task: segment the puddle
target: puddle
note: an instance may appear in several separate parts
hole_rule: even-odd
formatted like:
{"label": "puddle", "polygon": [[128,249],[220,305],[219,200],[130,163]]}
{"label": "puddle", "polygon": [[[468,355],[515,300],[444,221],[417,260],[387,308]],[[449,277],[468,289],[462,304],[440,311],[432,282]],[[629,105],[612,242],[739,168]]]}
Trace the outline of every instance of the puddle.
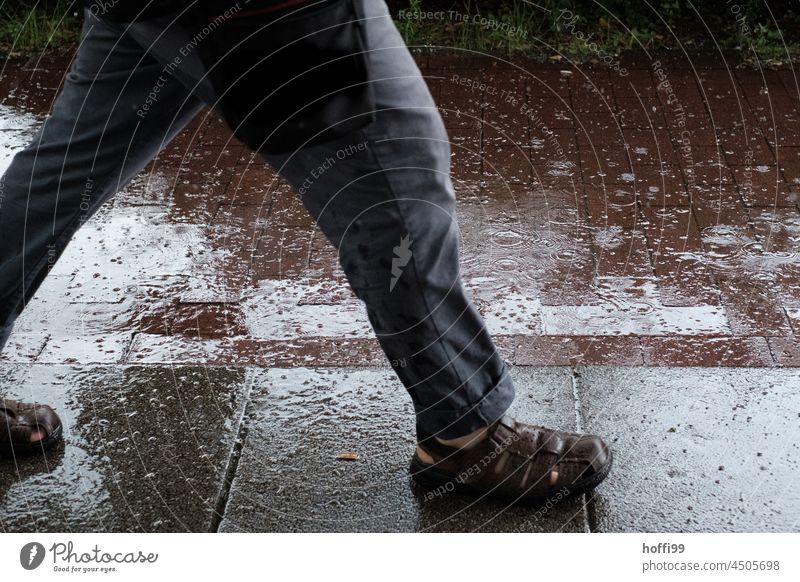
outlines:
{"label": "puddle", "polygon": [[728,278],[737,277],[745,277],[766,281],[773,281],[775,274],[782,271],[799,274],[798,255],[800,251],[800,217],[794,216],[792,211],[780,214],[769,210],[753,211],[753,223],[756,229],[756,235],[742,227],[720,224],[705,228],[701,232],[704,252],[680,252],[679,257],[706,265],[713,272]]}
{"label": "puddle", "polygon": [[65,445],[59,445],[44,457],[32,457],[16,462],[0,459],[0,527],[5,531],[208,531],[213,518],[214,503],[223,479],[242,409],[249,372],[243,369],[172,367],[174,368],[33,366],[4,367],[0,372],[1,392],[13,397],[46,401],[57,409],[65,426]]}
{"label": "puddle", "polygon": [[613,277],[599,279],[597,293],[600,302],[591,305],[541,306],[542,332],[546,335],[638,335],[642,336],[659,335],[731,334],[723,306],[708,305],[675,307],[663,305],[653,280]]}
{"label": "puddle", "polygon": [[[320,299],[319,295],[324,289],[323,284],[316,281],[283,279],[279,280],[262,281],[257,290],[249,294],[242,300],[242,310],[249,333],[252,337],[282,340],[306,337],[341,337],[345,338],[362,337],[373,337],[366,312],[361,303],[355,298],[345,302],[332,304],[319,303]],[[313,303],[308,302],[309,298],[315,298]]]}
{"label": "puddle", "polygon": [[4,173],[10,164],[14,154],[27,146],[44,119],[27,113],[23,113],[4,105],[0,105],[0,176]]}
{"label": "puddle", "polygon": [[576,172],[577,168],[576,164],[567,160],[555,160],[547,163],[548,170],[547,175],[558,177],[566,177],[573,176]]}
{"label": "puddle", "polygon": [[[219,529],[223,532],[271,531],[509,531],[584,531],[584,512],[581,500],[562,499],[546,511],[522,505],[509,512],[507,502],[487,500],[477,503],[471,497],[447,494],[434,498],[409,482],[408,459],[414,444],[414,413],[405,390],[390,370],[271,368],[256,378],[248,415],[250,429],[231,488],[226,513]],[[538,422],[574,429],[575,413],[570,372],[565,369],[523,369],[518,367],[511,370],[518,394],[511,413],[521,418],[536,418]],[[357,460],[344,462],[335,458],[342,452],[356,453]]]}
{"label": "puddle", "polygon": [[[189,290],[220,296],[220,290],[208,291],[217,282],[222,289],[230,285],[231,270],[225,265],[240,262],[234,258],[239,249],[231,239],[222,245],[214,244],[207,227],[200,225],[170,223],[167,208],[145,206],[115,208],[94,217],[78,232],[60,260],[17,322],[11,338],[26,343],[25,335],[34,332],[45,332],[51,337],[42,355],[45,361],[120,361],[133,333],[153,323],[165,303],[172,303]],[[97,339],[84,342],[78,341],[81,337]],[[52,353],[54,343],[59,348]]]}
{"label": "puddle", "polygon": [[605,227],[598,227],[594,229],[594,241],[597,246],[606,251],[612,251],[617,249],[626,242],[625,231],[621,226],[615,225]]}
{"label": "puddle", "polygon": [[[513,291],[505,276],[467,279],[464,285],[473,296],[490,333],[502,335],[649,335],[731,334],[723,306],[670,307],[663,304],[653,281],[627,278],[602,278],[592,305],[543,306],[537,295]],[[276,280],[262,283],[258,290],[244,300],[242,307],[249,331],[253,337],[286,340],[316,337],[371,338],[372,334],[365,311],[357,299],[329,304],[319,304],[321,283],[301,280]],[[307,297],[314,297],[317,304],[304,304]]]}
{"label": "puddle", "polygon": [[[146,325],[164,304],[179,298],[207,302],[237,300],[244,289],[239,305],[246,333],[256,338],[287,340],[315,337],[372,338],[372,333],[362,303],[329,279],[312,278],[306,266],[310,242],[290,229],[271,233],[281,250],[279,279],[263,280],[258,287],[247,286],[253,240],[266,224],[263,217],[250,217],[248,208],[225,210],[230,215],[208,228],[217,183],[192,186],[185,177],[157,171],[140,175],[79,232],[18,324],[21,335],[46,328],[52,337],[41,352],[53,361],[92,358],[107,362],[123,355],[133,333]],[[463,237],[462,268],[466,287],[472,292],[492,334],[604,335],[730,334],[723,307],[712,305],[672,307],[662,304],[656,280],[599,279],[584,305],[542,306],[539,297],[545,287],[569,286],[572,275],[592,269],[591,241],[601,250],[614,251],[626,242],[626,230],[618,223],[589,228],[579,217],[577,203],[562,191],[544,192],[537,188],[515,197],[489,195],[484,203],[458,206]],[[680,236],[658,250],[707,266],[714,273],[771,280],[775,271],[796,269],[800,240],[800,219],[788,213],[763,211],[753,216],[756,234],[723,223],[701,231],[702,250],[684,251]],[[29,140],[41,118],[0,105],[0,165]],[[655,225],[679,229],[688,210],[652,211]],[[630,204],[628,191],[619,189],[610,192],[608,208],[624,211]],[[65,339],[77,336],[108,338],[93,348],[90,339],[70,351]],[[561,177],[575,169],[573,162],[550,162],[548,172]],[[115,306],[109,309],[63,311],[64,297],[72,304]],[[634,174],[623,173],[621,180],[634,182]],[[534,150],[547,144],[534,140]],[[40,346],[40,336],[30,341]]]}

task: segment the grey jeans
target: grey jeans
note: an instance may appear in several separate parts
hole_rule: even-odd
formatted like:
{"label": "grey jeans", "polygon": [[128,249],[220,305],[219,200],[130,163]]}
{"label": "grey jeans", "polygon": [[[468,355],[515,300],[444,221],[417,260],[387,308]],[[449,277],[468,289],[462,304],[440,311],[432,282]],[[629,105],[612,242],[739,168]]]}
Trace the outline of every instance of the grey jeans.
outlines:
{"label": "grey jeans", "polygon": [[[446,439],[461,436],[499,419],[513,401],[514,387],[477,311],[466,296],[458,272],[458,230],[454,214],[455,199],[450,178],[450,150],[447,134],[429,91],[382,1],[368,0],[365,12],[369,72],[377,103],[377,119],[363,129],[336,141],[265,159],[298,190],[304,204],[330,242],[338,248],[341,265],[356,295],[364,302],[377,337],[389,360],[407,363],[394,369],[414,400],[418,428]],[[156,22],[123,27],[87,14],[80,48],[51,113],[29,147],[17,154],[0,182],[0,349],[4,344],[15,320],[81,224],[143,168],[214,96],[199,59],[189,52],[176,67],[170,65],[186,43],[179,33]],[[315,169],[342,150],[348,154],[315,180],[307,180]],[[158,85],[157,99],[147,98]]]}

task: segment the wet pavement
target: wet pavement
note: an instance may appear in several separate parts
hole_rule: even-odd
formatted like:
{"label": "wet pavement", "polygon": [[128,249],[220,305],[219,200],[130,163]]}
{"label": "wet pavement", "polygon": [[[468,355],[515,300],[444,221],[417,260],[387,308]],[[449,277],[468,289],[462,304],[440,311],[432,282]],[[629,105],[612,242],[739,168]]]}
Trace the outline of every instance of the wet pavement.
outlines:
{"label": "wet pavement", "polygon": [[[479,60],[433,55],[419,59],[452,139],[454,184],[458,193],[464,279],[509,362],[521,365],[608,364],[674,366],[794,366],[800,357],[796,330],[800,317],[800,218],[797,195],[800,190],[800,96],[790,70],[725,69],[726,62],[697,61],[696,75],[673,57],[657,69],[648,61],[628,63],[626,78],[607,70],[517,61]],[[204,113],[79,233],[22,319],[2,361],[14,363],[205,363],[263,365],[312,360],[335,340],[347,340],[353,348],[340,365],[372,365],[376,348],[364,312],[344,283],[335,257],[286,184],[237,144],[215,117]],[[51,105],[66,61],[46,58],[36,62],[7,62],[0,77],[0,167],[29,137]]]}
{"label": "wet pavement", "polygon": [[252,374],[243,368],[93,367],[11,365],[0,369],[0,384],[6,397],[49,402],[60,412],[65,429],[65,443],[37,459],[0,459],[0,531],[208,531],[216,521],[216,510],[238,434]]}
{"label": "wet pavement", "polygon": [[[761,71],[727,67],[725,59],[693,59],[694,70],[676,57],[626,60],[627,77],[605,69],[432,54],[418,59],[450,133],[461,236],[463,277],[519,386],[518,413],[526,420],[608,435],[617,453],[615,470],[593,499],[565,499],[546,511],[450,498],[429,500],[408,482],[407,461],[413,446],[411,404],[384,361],[363,309],[345,284],[334,253],[284,183],[243,149],[213,115],[201,114],[151,165],[81,230],[21,318],[0,360],[0,394],[56,402],[68,425],[67,444],[40,460],[0,461],[1,530],[140,531],[441,531],[797,531],[800,494],[792,482],[800,456],[796,443],[800,425],[800,208],[800,94],[791,69]],[[30,138],[51,104],[67,63],[61,58],[0,65],[0,172]],[[358,461],[336,460],[344,452],[358,452]]]}
{"label": "wet pavement", "polygon": [[503,502],[474,499],[453,494],[432,495],[412,484],[407,467],[414,447],[412,408],[403,388],[389,368],[257,368],[197,366],[71,366],[65,365],[6,365],[0,372],[0,386],[8,396],[53,402],[64,417],[67,441],[41,459],[0,460],[0,531],[566,531],[799,531],[800,492],[794,483],[800,464],[798,439],[800,372],[790,369],[594,367],[516,367],[511,370],[519,393],[512,412],[518,417],[566,429],[591,431],[606,435],[615,453],[614,471],[590,498],[556,497],[548,507],[510,507]]}

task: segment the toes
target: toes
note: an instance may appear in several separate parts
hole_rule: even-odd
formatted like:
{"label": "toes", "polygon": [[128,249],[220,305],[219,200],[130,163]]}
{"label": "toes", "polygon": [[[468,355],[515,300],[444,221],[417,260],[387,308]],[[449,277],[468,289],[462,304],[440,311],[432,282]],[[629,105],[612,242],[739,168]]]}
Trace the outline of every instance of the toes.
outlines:
{"label": "toes", "polygon": [[424,463],[430,465],[434,464],[434,459],[425,451],[419,446],[416,447],[416,453],[419,459]]}

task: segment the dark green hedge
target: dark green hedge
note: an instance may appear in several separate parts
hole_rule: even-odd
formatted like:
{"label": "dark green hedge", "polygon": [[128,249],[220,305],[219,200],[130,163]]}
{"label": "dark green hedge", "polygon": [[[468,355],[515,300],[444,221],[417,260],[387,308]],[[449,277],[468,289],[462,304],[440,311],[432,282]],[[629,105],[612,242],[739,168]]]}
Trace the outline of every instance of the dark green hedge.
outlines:
{"label": "dark green hedge", "polygon": [[[580,37],[591,35],[591,42],[613,51],[630,48],[681,47],[694,50],[715,50],[719,48],[740,48],[747,58],[786,59],[787,51],[793,56],[800,53],[800,2],[796,0],[608,0],[535,0],[535,4],[524,0],[388,0],[406,37],[415,44],[456,45],[474,49],[520,51],[541,54],[554,52],[548,46],[570,55],[592,57]],[[479,14],[492,25],[487,26],[464,20],[460,14]],[[414,12],[432,14],[438,11],[444,18],[413,19],[407,15]],[[521,28],[525,34],[508,34]]]}
{"label": "dark green hedge", "polygon": [[[715,25],[729,26],[731,20],[735,20],[735,14],[743,14],[754,23],[767,24],[773,22],[796,22],[800,6],[796,0],[697,0],[693,2],[685,0],[610,0],[536,0],[535,4],[555,13],[567,9],[589,20],[608,19],[612,14],[632,25],[655,27],[665,26],[662,20],[674,24],[698,19],[698,14]],[[482,0],[470,2],[459,0],[422,0],[416,3],[405,0],[388,0],[389,6],[395,11],[406,9],[411,5],[418,4],[422,10],[456,10],[465,8],[486,13],[500,13],[523,0]]]}
{"label": "dark green hedge", "polygon": [[[578,58],[592,58],[584,39],[590,35],[594,48],[601,46],[606,51],[645,47],[652,48],[681,46],[686,49],[715,51],[718,47],[740,48],[747,57],[781,60],[800,53],[800,0],[620,0],[445,0],[387,0],[408,43],[416,45],[452,46],[488,51],[523,52],[540,56],[550,56],[556,51]],[[83,0],[0,0],[0,52],[34,50],[75,43]],[[448,16],[430,19],[415,19],[407,14],[441,12]]]}

